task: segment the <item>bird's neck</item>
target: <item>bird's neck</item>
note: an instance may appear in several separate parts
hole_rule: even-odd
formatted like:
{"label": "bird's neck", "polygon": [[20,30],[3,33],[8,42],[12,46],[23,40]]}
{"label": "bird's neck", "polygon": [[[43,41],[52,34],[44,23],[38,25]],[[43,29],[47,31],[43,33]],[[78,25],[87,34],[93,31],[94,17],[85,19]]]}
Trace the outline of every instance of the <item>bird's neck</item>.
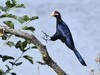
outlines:
{"label": "bird's neck", "polygon": [[62,21],[61,17],[57,17],[56,20],[58,25],[60,22],[62,22]]}

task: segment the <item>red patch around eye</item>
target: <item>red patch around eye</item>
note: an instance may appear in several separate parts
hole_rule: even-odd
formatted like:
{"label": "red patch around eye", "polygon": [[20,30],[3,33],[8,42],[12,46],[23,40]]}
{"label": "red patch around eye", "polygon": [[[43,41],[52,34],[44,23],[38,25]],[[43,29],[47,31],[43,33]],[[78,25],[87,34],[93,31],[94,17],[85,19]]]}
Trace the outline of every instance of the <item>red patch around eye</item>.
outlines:
{"label": "red patch around eye", "polygon": [[59,15],[61,14],[57,11],[55,11],[54,14]]}

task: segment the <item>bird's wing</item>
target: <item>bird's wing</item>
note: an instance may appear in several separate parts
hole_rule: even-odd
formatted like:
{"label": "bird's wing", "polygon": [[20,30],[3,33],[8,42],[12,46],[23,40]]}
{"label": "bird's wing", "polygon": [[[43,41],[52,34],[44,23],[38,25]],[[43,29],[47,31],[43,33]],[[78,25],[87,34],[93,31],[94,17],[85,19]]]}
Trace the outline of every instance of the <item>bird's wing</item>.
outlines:
{"label": "bird's wing", "polygon": [[62,23],[63,24],[58,24],[58,28],[57,28],[60,33],[60,36],[65,37],[63,38],[71,37],[71,35],[70,31],[68,27],[64,22],[64,24]]}
{"label": "bird's wing", "polygon": [[[61,41],[63,42],[71,49],[74,49],[75,48],[72,36],[70,31],[67,25],[65,24],[67,23],[62,22],[64,23],[59,24],[58,27],[59,33],[60,31]],[[62,41],[62,40],[63,40],[64,41]]]}

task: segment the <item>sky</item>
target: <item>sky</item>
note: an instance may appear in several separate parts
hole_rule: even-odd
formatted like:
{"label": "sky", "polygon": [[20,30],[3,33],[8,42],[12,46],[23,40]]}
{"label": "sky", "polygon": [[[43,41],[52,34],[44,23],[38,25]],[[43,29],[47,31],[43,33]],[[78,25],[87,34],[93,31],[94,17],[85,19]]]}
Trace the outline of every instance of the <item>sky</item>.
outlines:
{"label": "sky", "polygon": [[[49,54],[56,63],[67,73],[71,75],[90,75],[90,69],[93,68],[95,69],[95,73],[99,73],[95,59],[96,58],[98,53],[100,53],[100,34],[99,36],[100,30],[99,26],[100,24],[100,1],[98,0],[57,0],[52,1],[48,0],[25,0],[20,0],[17,2],[22,3],[23,3],[26,5],[26,9],[17,9],[11,10],[11,12],[9,13],[15,14],[19,16],[25,15],[34,16],[39,16],[39,19],[28,23],[29,26],[34,26],[36,29],[34,35],[47,47]],[[61,14],[62,16],[62,18],[66,23],[70,29],[74,40],[75,45],[77,49],[80,53],[84,59],[88,66],[86,67],[82,66],[77,59],[73,52],[67,47],[59,40],[55,41],[51,41],[47,43],[41,38],[45,35],[41,32],[43,31],[47,33],[48,35],[52,36],[56,31],[56,22],[55,18],[51,17],[50,14],[57,9]],[[34,59],[34,63],[33,65],[23,59],[19,60],[21,61],[24,61],[23,65],[19,66],[20,67],[15,67],[13,71],[14,71],[19,75],[57,75],[49,66],[45,65],[40,65],[35,62],[38,61],[42,61],[42,58],[40,52],[37,50],[31,50],[27,52],[26,53],[26,54],[31,55]],[[0,48],[0,53],[5,54],[11,55],[16,57],[16,58],[20,55],[20,51],[15,49],[16,48],[10,48],[7,46],[3,46],[1,47]],[[15,23],[15,27],[16,29],[20,28],[20,24],[18,22],[14,21]],[[5,1],[4,0],[0,0],[0,5],[3,5]],[[13,37],[12,37],[13,38],[10,40],[16,41],[20,39]],[[4,65],[4,63],[3,62],[0,66],[1,67],[4,69],[6,69]],[[1,19],[0,22],[1,24],[4,19]],[[34,34],[32,33],[28,32],[31,34]],[[0,40],[1,41],[2,41],[1,39]],[[1,44],[2,42],[0,43]]]}

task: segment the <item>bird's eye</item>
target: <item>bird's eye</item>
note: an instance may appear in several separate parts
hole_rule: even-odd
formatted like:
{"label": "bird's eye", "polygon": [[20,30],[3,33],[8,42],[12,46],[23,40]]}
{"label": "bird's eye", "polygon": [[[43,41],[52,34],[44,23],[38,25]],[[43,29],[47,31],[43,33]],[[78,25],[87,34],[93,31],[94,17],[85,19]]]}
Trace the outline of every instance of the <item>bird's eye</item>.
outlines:
{"label": "bird's eye", "polygon": [[55,15],[59,15],[57,12]]}

